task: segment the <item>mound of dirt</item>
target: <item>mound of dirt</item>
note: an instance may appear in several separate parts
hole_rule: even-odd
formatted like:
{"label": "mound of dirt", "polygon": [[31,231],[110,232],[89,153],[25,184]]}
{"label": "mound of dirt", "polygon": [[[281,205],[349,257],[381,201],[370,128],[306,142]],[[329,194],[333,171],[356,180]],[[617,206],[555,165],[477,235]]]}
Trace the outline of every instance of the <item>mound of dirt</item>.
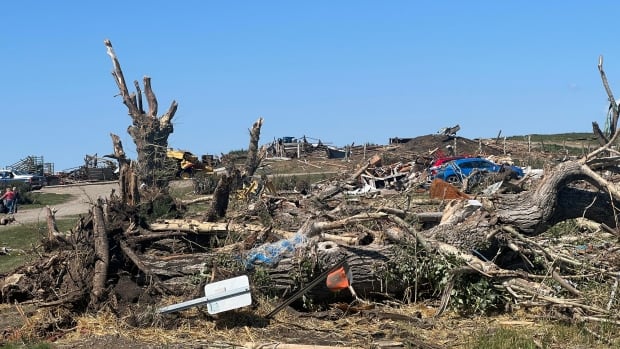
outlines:
{"label": "mound of dirt", "polygon": [[409,151],[420,154],[427,154],[432,153],[441,156],[441,154],[448,155],[452,153],[462,155],[498,155],[502,154],[502,150],[489,144],[483,140],[473,140],[461,137],[452,137],[436,134],[431,134],[414,138],[403,145],[403,149]]}

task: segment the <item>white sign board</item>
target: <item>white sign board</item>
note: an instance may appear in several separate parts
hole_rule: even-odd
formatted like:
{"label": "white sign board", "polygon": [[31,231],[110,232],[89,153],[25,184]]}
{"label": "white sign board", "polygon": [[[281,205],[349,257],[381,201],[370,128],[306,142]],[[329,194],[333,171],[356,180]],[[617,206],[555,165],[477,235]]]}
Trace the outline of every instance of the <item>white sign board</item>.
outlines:
{"label": "white sign board", "polygon": [[248,277],[245,275],[212,283],[205,285],[205,296],[200,298],[172,305],[158,309],[158,313],[166,313],[183,310],[191,307],[206,304],[209,314],[215,314],[249,305],[252,303]]}

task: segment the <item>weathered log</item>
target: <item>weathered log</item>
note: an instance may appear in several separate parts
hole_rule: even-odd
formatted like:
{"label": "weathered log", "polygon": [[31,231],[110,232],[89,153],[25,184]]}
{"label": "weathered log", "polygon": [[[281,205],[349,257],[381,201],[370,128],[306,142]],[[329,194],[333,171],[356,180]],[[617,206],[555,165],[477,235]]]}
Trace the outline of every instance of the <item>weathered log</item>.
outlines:
{"label": "weathered log", "polygon": [[96,308],[99,301],[103,296],[105,291],[105,284],[107,280],[110,255],[108,237],[103,215],[103,211],[100,200],[93,208],[94,220],[94,249],[96,258],[95,263],[92,282],[91,305]]}
{"label": "weathered log", "polygon": [[[519,194],[503,194],[497,195],[484,202],[484,207],[468,216],[463,220],[440,225],[431,229],[425,233],[429,237],[455,245],[467,251],[474,249],[485,249],[488,245],[487,233],[502,225],[509,225],[515,227],[518,231],[531,235],[540,234],[556,223],[569,219],[583,217],[615,228],[613,207],[618,207],[620,195],[618,190],[584,165],[578,162],[569,161],[560,164],[546,175],[535,190],[523,192]],[[574,188],[568,185],[579,180],[586,181],[606,191],[606,193]],[[610,197],[615,200],[612,204]]]}
{"label": "weathered log", "polygon": [[313,237],[320,233],[325,231],[344,227],[349,224],[353,223],[379,219],[388,217],[388,214],[379,212],[374,213],[364,213],[353,216],[347,217],[337,221],[324,222],[320,222],[309,220],[299,229],[298,233],[302,234],[308,237]]}
{"label": "weathered log", "polygon": [[[360,297],[364,298],[379,294],[394,295],[403,292],[407,285],[398,282],[388,283],[378,271],[385,270],[387,263],[394,255],[394,245],[375,245],[348,247],[340,246],[332,242],[318,242],[317,247],[317,259],[319,264],[323,266],[320,271],[325,271],[342,259],[346,259],[348,267],[353,275],[353,285],[356,292]],[[300,286],[294,280],[293,275],[303,273],[300,269],[299,260],[290,256],[283,259],[274,267],[267,269],[272,288],[277,294],[285,295]],[[350,299],[350,294],[346,291],[341,291],[341,294],[336,294],[327,288],[324,282],[313,289],[308,291],[307,295],[316,299],[326,300],[344,296]]]}
{"label": "weathered log", "polygon": [[213,200],[213,195],[207,195],[205,196],[204,196],[192,199],[182,200],[180,202],[185,205],[188,205],[202,202],[209,201]]}
{"label": "weathered log", "polygon": [[[232,222],[206,222],[194,220],[168,219],[149,224],[149,229],[152,231],[177,231],[199,233],[205,233],[222,234],[232,232],[247,232],[249,233],[262,231],[265,227],[259,225],[249,224],[244,224]],[[287,238],[292,235],[292,232],[276,229],[272,229],[273,232]]]}

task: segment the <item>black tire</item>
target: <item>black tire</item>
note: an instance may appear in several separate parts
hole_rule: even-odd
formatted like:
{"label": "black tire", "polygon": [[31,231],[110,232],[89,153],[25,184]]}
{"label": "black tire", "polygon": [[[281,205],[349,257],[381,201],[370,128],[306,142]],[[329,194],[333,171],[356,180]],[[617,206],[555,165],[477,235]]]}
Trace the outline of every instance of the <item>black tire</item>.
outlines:
{"label": "black tire", "polygon": [[451,176],[446,177],[446,182],[451,183],[449,184],[457,185],[461,183],[461,182],[458,176],[454,175],[449,175]]}

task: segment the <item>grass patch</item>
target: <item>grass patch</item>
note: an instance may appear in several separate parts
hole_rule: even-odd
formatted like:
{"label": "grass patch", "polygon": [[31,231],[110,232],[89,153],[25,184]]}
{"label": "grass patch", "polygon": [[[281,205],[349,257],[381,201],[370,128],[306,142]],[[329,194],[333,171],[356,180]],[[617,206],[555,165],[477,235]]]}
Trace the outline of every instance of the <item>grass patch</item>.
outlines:
{"label": "grass patch", "polygon": [[42,193],[28,192],[24,196],[24,203],[20,205],[20,209],[42,208],[49,205],[50,206],[56,205],[67,202],[73,198],[73,195],[69,194]]}
{"label": "grass patch", "polygon": [[508,140],[512,140],[527,141],[529,135],[531,142],[553,142],[576,141],[586,141],[590,140],[595,141],[596,137],[590,132],[586,133],[584,132],[580,133],[577,132],[573,133],[547,134],[537,134],[523,135],[509,136],[505,138]]}
{"label": "grass patch", "polygon": [[[46,221],[43,216],[39,222],[17,225],[11,225],[0,227],[0,247],[6,247],[12,250],[11,254],[0,256],[0,274],[8,272],[25,263],[32,258],[36,258],[36,253],[33,252],[47,233]],[[20,210],[33,209],[60,204],[69,201],[73,196],[69,194],[39,193],[28,192],[24,196],[24,203],[19,206]],[[78,217],[66,217],[57,221],[58,229],[62,231],[72,228]]]}
{"label": "grass patch", "polygon": [[532,339],[530,334],[525,331],[521,331],[510,329],[499,328],[491,333],[486,333],[480,336],[475,336],[475,338],[469,346],[466,347],[469,349],[502,349],[509,348],[532,349],[538,348],[535,341]]}
{"label": "grass patch", "polygon": [[[26,263],[32,259],[39,257],[34,251],[38,246],[40,242],[47,234],[47,228],[45,220],[40,222],[20,225],[7,226],[0,228],[0,247],[7,247],[13,251],[9,254],[0,256],[0,274],[6,273]],[[66,231],[73,227],[79,217],[75,217],[68,217],[56,220],[59,231]]]}
{"label": "grass patch", "polygon": [[599,340],[585,331],[578,325],[573,325],[544,322],[540,322],[535,329],[531,327],[516,327],[512,328],[498,327],[489,328],[479,333],[473,333],[468,342],[464,347],[468,349],[492,349],[515,348],[529,349],[540,348],[558,348],[562,347],[598,349],[607,348],[620,348],[619,342],[612,340],[616,337],[617,327],[613,326],[604,327],[595,324],[590,326],[596,332],[604,338],[608,339],[609,342]]}

